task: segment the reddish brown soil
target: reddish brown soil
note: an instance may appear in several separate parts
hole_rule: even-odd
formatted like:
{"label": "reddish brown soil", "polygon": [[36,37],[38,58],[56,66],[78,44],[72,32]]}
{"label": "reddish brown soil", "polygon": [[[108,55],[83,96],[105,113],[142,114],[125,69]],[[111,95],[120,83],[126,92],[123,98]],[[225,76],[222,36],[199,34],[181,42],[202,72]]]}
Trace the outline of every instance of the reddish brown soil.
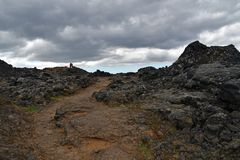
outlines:
{"label": "reddish brown soil", "polygon": [[[71,96],[62,98],[51,104],[39,112],[34,114],[33,128],[33,138],[29,140],[34,147],[35,153],[39,159],[46,160],[119,160],[141,159],[138,152],[139,136],[136,125],[131,119],[131,114],[128,108],[120,107],[110,107],[102,103],[97,102],[92,96],[93,92],[97,91],[107,86],[110,82],[107,78],[102,78],[99,82],[87,88],[82,90]],[[64,127],[56,128],[54,117],[55,113],[58,108],[62,108],[69,111],[60,119]]]}

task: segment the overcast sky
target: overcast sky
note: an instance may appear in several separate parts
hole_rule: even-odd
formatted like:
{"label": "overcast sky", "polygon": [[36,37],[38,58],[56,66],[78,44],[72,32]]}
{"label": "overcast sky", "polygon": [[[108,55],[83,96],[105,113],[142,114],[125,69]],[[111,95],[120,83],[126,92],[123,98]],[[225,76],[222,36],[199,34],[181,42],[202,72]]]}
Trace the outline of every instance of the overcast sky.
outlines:
{"label": "overcast sky", "polygon": [[240,50],[240,0],[0,0],[0,58],[17,67],[40,67],[66,65],[71,62],[78,66],[91,71],[98,68],[113,72],[126,71],[135,71],[139,67],[150,65],[157,67],[171,64],[180,55],[187,44],[193,41],[197,40],[208,45],[224,45],[233,44]]}

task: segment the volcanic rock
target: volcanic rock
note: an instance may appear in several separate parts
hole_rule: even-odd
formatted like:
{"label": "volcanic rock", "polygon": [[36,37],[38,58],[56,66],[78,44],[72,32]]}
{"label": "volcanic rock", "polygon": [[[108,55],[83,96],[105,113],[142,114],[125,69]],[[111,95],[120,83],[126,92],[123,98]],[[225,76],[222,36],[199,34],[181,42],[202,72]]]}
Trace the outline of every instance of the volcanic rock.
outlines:
{"label": "volcanic rock", "polygon": [[[175,139],[179,140],[184,137],[178,150],[180,152],[184,147],[193,145],[189,142],[197,143],[200,148],[196,154],[182,153],[182,157],[192,157],[189,159],[194,159],[197,157],[204,159],[210,155],[210,157],[220,157],[223,159],[230,155],[226,153],[222,151],[225,145],[233,146],[232,139],[239,139],[240,133],[240,128],[238,115],[240,102],[240,84],[239,80],[240,76],[240,53],[233,45],[225,46],[213,46],[209,47],[196,41],[188,45],[178,60],[169,67],[165,67],[157,69],[153,67],[140,68],[135,75],[129,76],[123,82],[123,77],[119,76],[117,80],[113,81],[108,87],[94,94],[95,98],[99,101],[103,101],[109,103],[113,102],[127,105],[133,103],[138,105],[155,115],[161,120],[156,128],[162,133],[166,132],[164,129],[168,127],[163,125],[161,121],[169,121],[177,130],[164,138],[165,142],[170,146],[169,150],[174,150]],[[157,151],[164,155],[166,150],[162,148]],[[230,154],[234,156],[239,154],[233,150]]]}

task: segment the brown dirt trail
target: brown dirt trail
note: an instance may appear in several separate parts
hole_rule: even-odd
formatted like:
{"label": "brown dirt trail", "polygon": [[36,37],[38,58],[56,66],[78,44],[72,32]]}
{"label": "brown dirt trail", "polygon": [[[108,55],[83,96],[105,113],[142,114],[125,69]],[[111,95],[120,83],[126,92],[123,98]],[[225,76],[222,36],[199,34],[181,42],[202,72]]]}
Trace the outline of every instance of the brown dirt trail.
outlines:
{"label": "brown dirt trail", "polygon": [[[91,97],[93,93],[107,86],[111,82],[105,78],[101,78],[99,82],[87,88],[82,90],[71,96],[61,98],[56,102],[49,105],[39,112],[34,114],[33,131],[33,138],[29,140],[33,146],[35,153],[39,159],[46,160],[119,160],[125,160],[137,159],[138,154],[137,149],[139,138],[136,125],[132,120],[131,114],[127,108],[121,107],[110,107],[98,102]],[[61,116],[55,120],[54,118],[56,110],[61,111]]]}

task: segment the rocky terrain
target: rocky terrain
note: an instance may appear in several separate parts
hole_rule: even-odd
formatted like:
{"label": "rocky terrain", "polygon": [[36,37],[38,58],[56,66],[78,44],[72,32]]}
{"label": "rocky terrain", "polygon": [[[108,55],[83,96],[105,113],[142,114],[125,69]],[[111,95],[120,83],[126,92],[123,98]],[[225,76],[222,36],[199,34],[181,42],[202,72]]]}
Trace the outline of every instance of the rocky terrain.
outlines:
{"label": "rocky terrain", "polygon": [[73,93],[77,90],[81,88],[85,88],[92,84],[95,80],[92,75],[84,70],[74,67],[75,68],[60,67],[52,68],[48,68],[41,70],[35,68],[31,69],[25,68],[14,68],[10,65],[7,64],[1,60],[0,64],[1,68],[0,69],[1,76],[0,77],[0,97],[4,97],[4,98],[9,100],[20,106],[32,106],[39,107],[48,104],[51,100],[60,96],[68,95]]}
{"label": "rocky terrain", "polygon": [[188,45],[177,61],[168,67],[160,68],[148,67],[139,69],[137,73],[123,73],[114,75],[100,70],[90,73],[78,68],[57,67],[40,70],[35,68],[31,69],[25,68],[15,68],[0,60],[0,159],[13,160],[56,160],[77,160],[81,159],[88,160],[181,160],[195,159],[200,160],[206,159],[219,160],[236,160],[240,158],[240,52],[232,45],[220,47],[216,46],[209,47],[197,41]]}
{"label": "rocky terrain", "polygon": [[113,78],[113,82],[104,89],[98,92],[94,93],[95,98],[110,105],[123,104],[130,107],[133,106],[141,108],[145,119],[144,124],[152,129],[154,133],[152,136],[144,137],[147,139],[149,148],[154,151],[155,159],[240,159],[240,110],[239,106],[240,102],[240,52],[232,45],[221,47],[216,46],[208,47],[197,41],[188,45],[183,53],[176,62],[169,67],[161,68],[157,69],[152,67],[142,68],[135,75],[125,76],[120,76]]}
{"label": "rocky terrain", "polygon": [[33,152],[34,148],[31,144],[25,142],[32,136],[33,122],[32,124],[33,117],[30,112],[36,112],[51,102],[55,101],[63,96],[69,95],[74,93],[82,88],[86,88],[95,82],[97,80],[91,74],[81,69],[77,68],[58,67],[54,68],[47,68],[42,70],[25,68],[15,68],[3,61],[0,61],[0,132],[0,159],[6,160],[19,159],[25,160],[33,158]]}
{"label": "rocky terrain", "polygon": [[24,160],[28,158],[31,158],[32,154],[32,150],[31,146],[25,143],[27,138],[28,139],[31,135],[31,123],[30,123],[32,119],[29,115],[29,114],[24,112],[12,104],[1,99],[0,104],[0,155],[0,159],[3,160],[11,160],[15,159]]}

